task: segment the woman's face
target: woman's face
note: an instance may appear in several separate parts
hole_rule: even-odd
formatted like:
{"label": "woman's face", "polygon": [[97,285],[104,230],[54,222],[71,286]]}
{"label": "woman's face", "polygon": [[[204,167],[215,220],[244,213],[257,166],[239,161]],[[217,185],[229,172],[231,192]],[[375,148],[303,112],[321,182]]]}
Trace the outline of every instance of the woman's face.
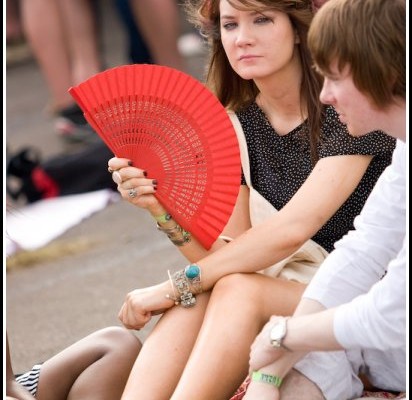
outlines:
{"label": "woman's face", "polygon": [[220,23],[222,44],[231,65],[235,72],[244,79],[262,79],[270,76],[289,67],[294,55],[295,45],[299,40],[295,33],[289,17],[284,13],[274,10],[262,12],[250,11],[241,11],[231,6],[227,0],[220,0]]}

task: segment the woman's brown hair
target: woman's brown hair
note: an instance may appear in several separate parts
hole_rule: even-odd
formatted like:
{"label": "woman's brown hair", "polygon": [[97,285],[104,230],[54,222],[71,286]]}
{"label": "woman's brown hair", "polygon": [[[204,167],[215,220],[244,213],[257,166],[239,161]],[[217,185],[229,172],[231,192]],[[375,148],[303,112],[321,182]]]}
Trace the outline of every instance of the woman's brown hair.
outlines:
{"label": "woman's brown hair", "polygon": [[[220,15],[219,8],[220,0],[186,0],[185,7],[189,19],[208,40],[210,48],[209,63],[206,79],[206,84],[216,95],[225,107],[234,111],[238,111],[244,108],[254,101],[258,93],[258,89],[252,80],[244,80],[234,72],[227,58],[221,41],[220,28]],[[313,15],[310,0],[236,0],[236,4],[231,0],[227,0],[232,6],[239,9],[240,5],[242,10],[255,10],[259,11],[276,10],[288,15],[300,41],[297,45],[302,65],[301,96],[301,103],[308,112],[307,126],[311,147],[312,162],[317,161],[317,144],[319,140],[323,106],[319,99],[322,83],[321,78],[313,68],[313,62],[307,44],[307,34]]]}

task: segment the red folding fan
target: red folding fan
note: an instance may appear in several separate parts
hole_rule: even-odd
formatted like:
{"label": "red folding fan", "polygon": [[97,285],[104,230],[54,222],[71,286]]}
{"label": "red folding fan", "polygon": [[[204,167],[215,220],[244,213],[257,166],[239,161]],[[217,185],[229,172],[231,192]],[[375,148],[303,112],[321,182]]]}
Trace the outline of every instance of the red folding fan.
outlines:
{"label": "red folding fan", "polygon": [[236,201],[240,185],[240,155],[235,131],[225,109],[218,100],[203,84],[183,72],[165,66],[137,64],[116,67],[97,74],[75,87],[68,90],[82,109],[86,119],[116,156],[131,159],[134,165],[147,171],[148,177],[158,181],[156,196],[180,225],[191,233],[208,249],[215,241],[228,221]]}

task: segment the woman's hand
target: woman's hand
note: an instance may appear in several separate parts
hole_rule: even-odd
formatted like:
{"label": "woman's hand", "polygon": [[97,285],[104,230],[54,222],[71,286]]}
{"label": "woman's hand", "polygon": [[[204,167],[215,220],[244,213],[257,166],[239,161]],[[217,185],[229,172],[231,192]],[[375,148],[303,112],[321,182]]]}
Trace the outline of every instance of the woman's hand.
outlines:
{"label": "woman's hand", "polygon": [[127,329],[141,329],[148,323],[153,315],[161,314],[167,309],[174,306],[172,287],[169,281],[168,281],[161,284],[141,289],[134,290],[128,293],[119,313],[118,316],[120,320]]}
{"label": "woman's hand", "polygon": [[166,212],[158,200],[154,195],[157,189],[157,183],[156,179],[151,179],[147,178],[147,174],[144,170],[131,166],[131,161],[123,158],[114,157],[108,161],[109,172],[110,170],[112,172],[113,180],[118,184],[117,188],[123,199],[134,205],[148,210],[154,215],[160,215]]}

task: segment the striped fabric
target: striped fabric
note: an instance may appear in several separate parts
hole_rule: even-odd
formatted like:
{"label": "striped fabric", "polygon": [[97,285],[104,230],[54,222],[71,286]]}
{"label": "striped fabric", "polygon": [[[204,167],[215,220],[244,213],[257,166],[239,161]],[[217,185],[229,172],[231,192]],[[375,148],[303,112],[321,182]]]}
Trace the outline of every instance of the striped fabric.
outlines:
{"label": "striped fabric", "polygon": [[37,364],[33,366],[32,370],[29,371],[21,375],[17,376],[16,377],[16,381],[20,384],[34,396],[36,396],[37,389],[39,378],[41,366],[41,364]]}

